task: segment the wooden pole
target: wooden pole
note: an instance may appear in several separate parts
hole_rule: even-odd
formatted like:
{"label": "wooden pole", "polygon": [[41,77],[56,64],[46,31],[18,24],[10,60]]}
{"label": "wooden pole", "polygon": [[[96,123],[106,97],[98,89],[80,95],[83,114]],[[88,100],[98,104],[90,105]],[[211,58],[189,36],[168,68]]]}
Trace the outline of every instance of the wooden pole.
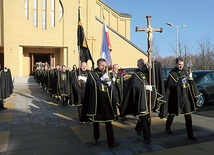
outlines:
{"label": "wooden pole", "polygon": [[[147,20],[147,26],[146,28],[142,28],[136,27],[136,32],[139,31],[145,31],[147,34],[148,47],[147,49],[148,57],[148,61],[149,67],[148,65],[149,75],[149,85],[152,85],[152,69],[151,71],[152,63],[152,55],[151,57],[152,51],[152,46],[153,36],[153,32],[162,32],[162,28],[152,28],[151,25],[151,16],[146,16]],[[152,93],[153,92],[149,91],[149,122],[151,127],[151,122],[152,106]]]}
{"label": "wooden pole", "polygon": [[[82,74],[81,73],[80,68],[80,51],[81,53],[80,49],[81,51],[80,46],[79,44],[78,49],[79,58],[78,61],[78,75]],[[80,0],[78,0],[78,25],[80,21]],[[78,32],[78,39],[80,37],[79,30]]]}

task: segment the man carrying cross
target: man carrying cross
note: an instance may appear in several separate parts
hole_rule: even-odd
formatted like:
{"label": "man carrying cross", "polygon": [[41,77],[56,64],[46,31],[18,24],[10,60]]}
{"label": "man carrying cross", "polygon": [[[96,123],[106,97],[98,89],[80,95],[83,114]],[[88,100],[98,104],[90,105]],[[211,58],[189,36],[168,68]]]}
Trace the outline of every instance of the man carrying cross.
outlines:
{"label": "man carrying cross", "polygon": [[[150,123],[151,125],[151,106],[153,110],[160,111],[157,109],[159,109],[161,101],[153,101],[154,104],[152,105],[152,93],[156,95],[157,91],[160,91],[155,89],[156,87],[152,87],[152,80],[151,65],[152,67],[151,58],[151,54],[152,48],[151,50],[152,40],[152,33],[159,30],[151,28],[150,23],[150,16],[147,16],[147,24],[148,22],[147,28],[136,28],[137,31],[142,30],[147,32],[148,44],[149,65],[146,65],[146,64],[143,59],[139,59],[137,62],[138,69],[134,72],[132,76],[128,81],[126,86],[124,86],[125,91],[123,103],[121,112],[121,116],[124,116],[130,114],[134,115],[139,117],[139,120],[135,129],[138,133],[139,134],[141,134],[141,130],[143,133],[143,137],[145,141],[146,144],[150,144],[152,143],[151,138]],[[157,65],[154,66],[159,66],[159,71],[160,73],[153,72],[153,77],[155,76],[159,78],[160,77],[161,79],[162,72],[160,68],[163,68],[157,63],[152,63]],[[164,85],[161,86],[163,87],[157,87],[163,90],[162,92],[164,92]],[[159,32],[162,32],[162,29],[160,29]],[[157,67],[153,67],[154,70]],[[153,84],[155,83],[153,79]]]}
{"label": "man carrying cross", "polygon": [[[153,32],[160,32],[160,33],[164,30],[161,28],[152,28],[151,25],[151,16],[146,16],[147,20],[147,26],[146,28],[142,28],[136,27],[136,31],[145,31],[147,34],[148,50],[147,48],[148,58],[148,73],[149,71],[148,80],[148,84],[151,85],[152,83],[152,73],[151,69],[152,65],[152,60],[151,56],[152,50]],[[151,106],[152,100],[152,94],[150,90],[149,95],[149,113],[150,115],[149,120],[151,125],[151,116],[152,110],[151,111],[152,104]]]}

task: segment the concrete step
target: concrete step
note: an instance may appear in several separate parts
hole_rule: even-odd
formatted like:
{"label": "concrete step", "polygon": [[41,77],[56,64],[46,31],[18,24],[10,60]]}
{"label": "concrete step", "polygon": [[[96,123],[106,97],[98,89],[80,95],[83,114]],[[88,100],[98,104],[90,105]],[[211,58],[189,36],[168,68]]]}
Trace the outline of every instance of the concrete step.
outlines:
{"label": "concrete step", "polygon": [[13,83],[36,83],[36,82],[34,78],[34,76],[14,76],[13,79]]}

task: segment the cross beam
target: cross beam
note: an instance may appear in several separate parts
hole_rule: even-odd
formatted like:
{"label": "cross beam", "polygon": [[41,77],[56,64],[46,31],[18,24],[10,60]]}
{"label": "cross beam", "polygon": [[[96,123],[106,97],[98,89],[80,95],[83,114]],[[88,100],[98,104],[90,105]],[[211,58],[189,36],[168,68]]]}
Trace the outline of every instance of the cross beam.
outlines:
{"label": "cross beam", "polygon": [[145,31],[147,33],[148,47],[148,52],[151,52],[153,37],[153,32],[160,32],[161,33],[163,29],[161,28],[152,28],[151,25],[151,16],[146,16],[147,20],[147,27],[146,28],[142,28],[136,27],[136,32],[139,31]]}
{"label": "cross beam", "polygon": [[[159,32],[161,33],[163,29],[161,28],[152,28],[151,25],[151,16],[146,16],[147,20],[147,26],[146,28],[142,28],[136,27],[136,32],[139,31],[145,31],[147,33],[148,47],[147,51],[148,53],[148,59],[149,69],[148,67],[149,71],[149,85],[152,85],[152,81],[151,76],[152,76],[151,72],[152,73],[151,69],[152,65],[152,60],[151,56],[152,50],[153,32]],[[151,117],[152,111],[151,107],[152,97],[151,91],[149,91],[149,121],[151,126]]]}

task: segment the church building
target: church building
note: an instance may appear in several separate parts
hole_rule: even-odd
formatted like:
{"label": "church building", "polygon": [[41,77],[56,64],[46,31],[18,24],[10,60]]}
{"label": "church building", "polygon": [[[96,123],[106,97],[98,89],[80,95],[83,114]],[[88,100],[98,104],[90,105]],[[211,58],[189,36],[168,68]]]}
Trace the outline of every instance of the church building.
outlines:
{"label": "church building", "polygon": [[[136,67],[138,58],[142,58],[147,60],[147,53],[143,51],[130,41],[130,31],[131,15],[127,13],[120,13],[113,9],[101,0],[0,0],[0,66],[2,70],[5,67],[10,68],[14,82],[19,78],[31,76],[36,62],[46,62],[51,65],[56,66],[57,64],[72,67],[74,64],[79,65],[79,53],[77,43],[78,10],[80,10],[80,16],[89,49],[96,66],[96,61],[100,56],[103,33],[103,15],[107,26],[112,49],[111,54],[112,64],[117,63],[121,68],[130,67]],[[88,60],[89,67],[91,64],[90,60]]]}

